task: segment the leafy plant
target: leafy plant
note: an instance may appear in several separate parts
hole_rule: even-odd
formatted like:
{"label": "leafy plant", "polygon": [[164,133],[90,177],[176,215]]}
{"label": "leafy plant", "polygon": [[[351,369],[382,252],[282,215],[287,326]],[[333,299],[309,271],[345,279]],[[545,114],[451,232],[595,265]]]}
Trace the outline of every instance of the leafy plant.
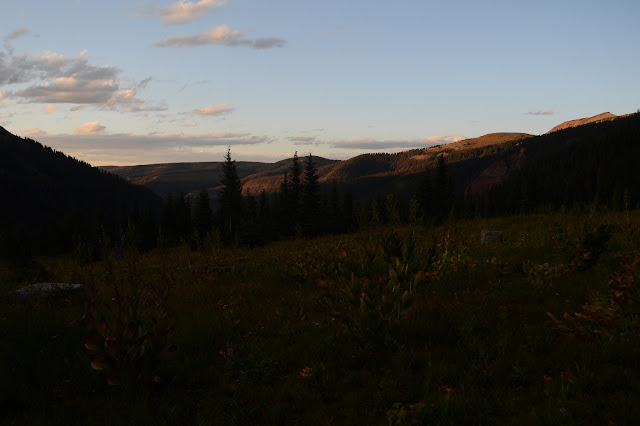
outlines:
{"label": "leafy plant", "polygon": [[403,243],[393,232],[382,238],[380,243],[363,250],[361,257],[354,253],[350,255],[344,250],[339,257],[333,279],[320,280],[320,285],[326,290],[325,299],[330,309],[330,314],[342,321],[346,332],[360,337],[369,344],[383,344],[391,340],[392,331],[408,314],[414,300],[413,293],[424,277],[424,272],[415,269],[413,240],[410,239]]}

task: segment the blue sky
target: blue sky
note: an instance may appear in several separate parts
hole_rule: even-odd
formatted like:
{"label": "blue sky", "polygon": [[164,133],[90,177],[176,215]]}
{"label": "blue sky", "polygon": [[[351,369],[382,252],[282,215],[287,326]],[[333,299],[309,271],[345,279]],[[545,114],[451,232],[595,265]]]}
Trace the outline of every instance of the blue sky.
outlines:
{"label": "blue sky", "polygon": [[341,159],[367,152],[390,152],[438,144],[498,131],[514,131],[541,134],[563,121],[609,112],[620,115],[640,109],[640,1],[518,1],[340,0],[192,0],[172,1],[23,0],[3,3],[0,16],[0,125],[14,133],[29,137],[97,166],[190,161],[221,161],[228,144],[237,160],[276,161],[297,152]]}

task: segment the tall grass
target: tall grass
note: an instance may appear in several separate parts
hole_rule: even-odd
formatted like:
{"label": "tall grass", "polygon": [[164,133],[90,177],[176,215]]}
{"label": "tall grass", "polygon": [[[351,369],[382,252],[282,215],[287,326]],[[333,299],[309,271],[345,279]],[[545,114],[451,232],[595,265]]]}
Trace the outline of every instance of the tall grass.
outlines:
{"label": "tall grass", "polygon": [[[92,287],[86,305],[0,305],[0,330],[3,346],[0,373],[4,383],[0,397],[2,422],[19,424],[120,423],[188,424],[293,423],[407,424],[412,423],[629,423],[640,417],[637,401],[640,396],[640,300],[639,295],[640,211],[622,213],[588,210],[446,223],[437,228],[420,226],[366,229],[354,234],[277,242],[261,248],[246,249],[210,247],[195,252],[186,247],[163,248],[146,255],[130,253],[120,260],[113,258],[80,267],[72,258],[36,259],[52,281],[82,282]],[[120,367],[115,381],[90,366],[96,354],[84,345],[110,346],[116,335],[123,343],[117,358],[100,360]],[[3,292],[19,282],[19,271],[7,264],[0,277]],[[484,228],[503,231],[505,241],[482,245],[479,232]],[[121,330],[95,340],[103,318],[108,327]],[[171,329],[162,341],[151,344],[152,337]],[[129,337],[126,322],[135,322],[135,333]],[[154,329],[163,317],[167,324]],[[117,314],[130,311],[125,320]]]}

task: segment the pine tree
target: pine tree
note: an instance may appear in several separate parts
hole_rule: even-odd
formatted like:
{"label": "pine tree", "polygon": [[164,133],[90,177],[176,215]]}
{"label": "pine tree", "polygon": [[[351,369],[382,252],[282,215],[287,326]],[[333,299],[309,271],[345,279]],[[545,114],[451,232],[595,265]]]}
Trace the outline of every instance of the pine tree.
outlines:
{"label": "pine tree", "polygon": [[290,176],[289,189],[288,212],[292,224],[297,225],[299,221],[300,212],[301,190],[301,176],[302,172],[297,152],[296,150],[293,158],[293,162],[290,170],[291,172]]}
{"label": "pine tree", "polygon": [[417,201],[419,202],[422,209],[422,213],[425,218],[431,215],[432,211],[432,192],[430,172],[428,168],[425,172],[424,177],[419,186]]}
{"label": "pine tree", "polygon": [[203,188],[199,193],[195,206],[194,219],[195,230],[197,233],[198,243],[202,244],[207,234],[213,230],[213,215],[210,203],[210,198],[207,190]]}
{"label": "pine tree", "polygon": [[221,183],[223,187],[220,197],[219,215],[220,219],[223,238],[227,243],[234,241],[239,226],[240,216],[242,208],[242,187],[235,163],[231,158],[230,147],[228,148],[223,165],[223,175],[221,178]]}
{"label": "pine tree", "polygon": [[317,170],[313,161],[311,153],[310,153],[305,162],[305,172],[303,184],[302,205],[302,213],[303,231],[308,235],[313,235],[317,234],[319,225],[318,215],[319,203],[319,188],[318,177],[316,174]]}
{"label": "pine tree", "polygon": [[451,205],[452,191],[452,185],[448,177],[446,161],[445,162],[444,157],[441,153],[437,160],[434,190],[434,194],[435,204],[434,209],[438,216],[441,217],[448,213]]}

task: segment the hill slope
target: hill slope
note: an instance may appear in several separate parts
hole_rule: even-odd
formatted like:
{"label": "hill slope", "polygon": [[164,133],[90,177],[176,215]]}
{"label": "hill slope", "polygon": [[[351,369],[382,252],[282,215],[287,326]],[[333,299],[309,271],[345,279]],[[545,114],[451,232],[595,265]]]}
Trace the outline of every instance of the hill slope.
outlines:
{"label": "hill slope", "polygon": [[[428,167],[433,167],[438,156],[443,155],[451,160],[481,150],[508,142],[528,138],[533,136],[525,133],[493,133],[476,138],[468,139],[449,144],[391,154],[382,153],[372,154],[363,154],[344,161],[330,160],[320,157],[313,157],[318,173],[319,181],[323,191],[328,192],[330,186],[336,184],[344,189],[352,192],[356,201],[369,199],[379,192],[384,193],[399,189],[402,193],[415,191],[417,186],[416,173],[421,173]],[[102,168],[119,175],[134,183],[146,186],[164,198],[170,193],[176,194],[195,195],[201,188],[209,189],[211,198],[215,202],[220,187],[221,163],[216,162],[206,163],[184,163],[129,166],[106,166]],[[243,193],[257,195],[263,190],[270,194],[278,192],[283,179],[283,175],[291,165],[291,158],[274,163],[236,162],[238,172],[243,184]],[[480,166],[487,166],[481,161]]]}
{"label": "hill slope", "polygon": [[619,117],[609,112],[605,112],[594,116],[580,119],[572,120],[562,123],[556,126],[546,133],[547,134],[561,130],[565,129],[595,122],[599,122],[618,118]]}
{"label": "hill slope", "polygon": [[135,185],[117,176],[84,163],[32,140],[18,137],[0,127],[0,187],[4,205],[0,210],[0,237],[5,244],[4,251],[9,250],[7,241],[29,240],[41,247],[65,246],[71,243],[71,234],[89,227],[96,215],[109,214],[117,219],[124,204],[132,208],[135,203],[141,211],[146,210],[157,215],[161,207],[162,200],[147,188]]}

